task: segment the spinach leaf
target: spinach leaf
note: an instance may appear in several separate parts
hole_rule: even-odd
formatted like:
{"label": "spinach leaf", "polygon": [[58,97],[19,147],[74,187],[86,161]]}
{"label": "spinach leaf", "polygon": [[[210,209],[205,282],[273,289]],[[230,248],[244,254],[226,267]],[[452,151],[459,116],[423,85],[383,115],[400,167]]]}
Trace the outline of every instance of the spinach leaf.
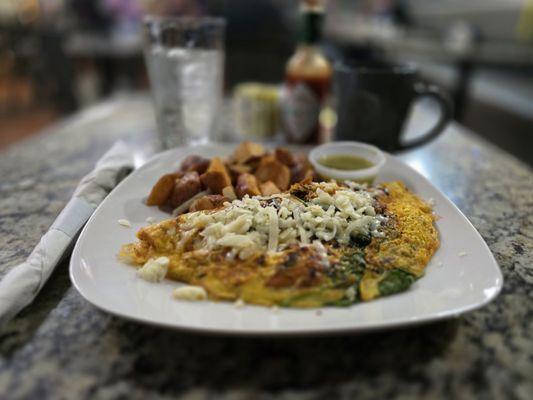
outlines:
{"label": "spinach leaf", "polygon": [[365,234],[367,235],[359,235],[351,238],[351,241],[354,246],[360,247],[364,247],[368,246],[371,242],[372,238],[370,234]]}
{"label": "spinach leaf", "polygon": [[378,284],[378,288],[381,296],[385,296],[407,290],[416,279],[414,275],[405,271],[398,269],[394,269],[387,272],[385,277]]}
{"label": "spinach leaf", "polygon": [[328,305],[329,306],[346,307],[352,304],[359,302],[358,298],[356,296],[356,298],[352,300],[347,298],[347,297],[342,298],[342,299],[330,302],[325,305]]}
{"label": "spinach leaf", "polygon": [[362,277],[366,267],[366,263],[364,259],[363,251],[355,251],[347,254],[344,254],[336,265],[332,269],[333,274],[332,278],[337,281],[346,281],[350,276],[354,276],[358,282]]}
{"label": "spinach leaf", "polygon": [[359,249],[345,254],[340,258],[339,262],[332,266],[330,272],[330,276],[335,287],[345,288],[347,289],[351,287],[354,289],[354,296],[349,297],[345,295],[342,299],[328,303],[328,305],[337,306],[347,306],[359,301],[359,283],[365,271],[366,265],[363,252]]}

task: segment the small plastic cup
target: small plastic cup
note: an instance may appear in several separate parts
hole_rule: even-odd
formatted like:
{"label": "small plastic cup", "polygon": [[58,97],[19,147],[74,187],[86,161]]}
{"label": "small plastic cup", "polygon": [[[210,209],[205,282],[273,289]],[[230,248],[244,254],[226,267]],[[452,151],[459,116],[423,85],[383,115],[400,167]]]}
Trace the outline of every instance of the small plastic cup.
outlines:
{"label": "small plastic cup", "polygon": [[[376,147],[368,144],[352,141],[342,141],[338,142],[333,142],[321,145],[313,149],[309,155],[309,159],[315,170],[322,178],[329,179],[334,179],[338,181],[353,181],[361,183],[372,183],[385,163],[386,161],[383,152]],[[351,170],[339,169],[324,166],[318,161],[323,157],[332,155],[349,155],[364,158],[373,164],[371,167]]]}

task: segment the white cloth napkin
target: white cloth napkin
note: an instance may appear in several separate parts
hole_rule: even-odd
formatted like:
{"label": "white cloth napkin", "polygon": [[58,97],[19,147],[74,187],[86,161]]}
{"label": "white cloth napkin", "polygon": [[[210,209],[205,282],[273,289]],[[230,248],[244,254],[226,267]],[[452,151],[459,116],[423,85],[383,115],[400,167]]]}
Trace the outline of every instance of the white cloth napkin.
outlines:
{"label": "white cloth napkin", "polygon": [[75,191],[74,195],[32,252],[26,261],[14,267],[0,282],[0,325],[8,321],[23,308],[30,304],[44,285],[54,269],[74,240],[77,234],[92,214],[96,208],[107,195],[134,167],[133,155],[131,149],[123,142],[117,142],[97,163],[93,171],[83,178]]}

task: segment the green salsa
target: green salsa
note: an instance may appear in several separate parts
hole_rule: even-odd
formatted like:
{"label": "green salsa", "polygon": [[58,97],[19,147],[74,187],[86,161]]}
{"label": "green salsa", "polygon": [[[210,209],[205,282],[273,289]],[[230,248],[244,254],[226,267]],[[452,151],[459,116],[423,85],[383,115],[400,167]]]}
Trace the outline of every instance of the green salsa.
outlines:
{"label": "green salsa", "polygon": [[365,169],[373,166],[373,163],[364,158],[347,154],[336,154],[324,156],[318,159],[318,162],[322,165],[326,167],[341,170],[354,170]]}

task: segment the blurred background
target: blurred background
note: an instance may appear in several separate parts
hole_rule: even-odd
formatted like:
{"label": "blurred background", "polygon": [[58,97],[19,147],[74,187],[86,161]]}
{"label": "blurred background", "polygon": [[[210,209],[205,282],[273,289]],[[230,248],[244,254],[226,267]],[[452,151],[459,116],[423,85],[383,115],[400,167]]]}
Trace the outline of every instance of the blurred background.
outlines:
{"label": "blurred background", "polygon": [[[149,87],[142,54],[141,22],[144,14],[173,15],[217,15],[227,18],[225,84],[227,94],[238,82],[255,81],[278,83],[283,81],[285,63],[295,48],[299,1],[291,0],[0,0],[0,149],[43,130],[78,110],[110,97],[148,92]],[[452,94],[455,104],[455,119],[529,164],[533,165],[533,5],[531,0],[330,0],[327,5],[324,33],[324,50],[331,59],[348,59],[412,62],[417,64],[425,78],[444,87]]]}

